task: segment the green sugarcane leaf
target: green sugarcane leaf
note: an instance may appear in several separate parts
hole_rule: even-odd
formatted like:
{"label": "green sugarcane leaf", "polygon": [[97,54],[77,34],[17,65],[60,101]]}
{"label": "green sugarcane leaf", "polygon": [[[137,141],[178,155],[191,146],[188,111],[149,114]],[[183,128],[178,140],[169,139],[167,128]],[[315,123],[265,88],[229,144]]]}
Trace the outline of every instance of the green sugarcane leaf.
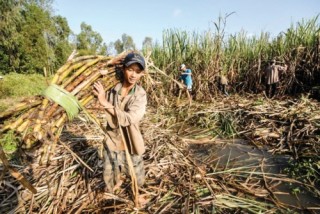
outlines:
{"label": "green sugarcane leaf", "polygon": [[55,84],[51,84],[43,93],[44,96],[58,104],[64,108],[67,114],[69,120],[73,120],[78,114],[81,109],[82,109],[80,104],[76,97],[71,94],[67,91]]}

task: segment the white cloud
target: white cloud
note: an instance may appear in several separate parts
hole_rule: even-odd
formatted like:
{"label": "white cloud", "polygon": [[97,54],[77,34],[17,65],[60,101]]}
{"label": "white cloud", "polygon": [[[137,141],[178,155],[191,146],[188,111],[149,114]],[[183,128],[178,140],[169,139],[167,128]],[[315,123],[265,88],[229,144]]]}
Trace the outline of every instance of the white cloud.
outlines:
{"label": "white cloud", "polygon": [[173,13],[174,18],[175,17],[179,17],[182,13],[183,12],[179,9],[175,9]]}

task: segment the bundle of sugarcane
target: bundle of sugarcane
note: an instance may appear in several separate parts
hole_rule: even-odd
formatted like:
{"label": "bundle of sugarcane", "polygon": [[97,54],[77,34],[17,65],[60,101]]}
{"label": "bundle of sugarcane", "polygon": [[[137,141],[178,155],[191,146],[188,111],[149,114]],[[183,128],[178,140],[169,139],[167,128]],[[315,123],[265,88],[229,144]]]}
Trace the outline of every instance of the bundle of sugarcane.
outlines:
{"label": "bundle of sugarcane", "polygon": [[[21,147],[26,148],[30,148],[37,142],[53,142],[57,140],[64,124],[68,119],[71,120],[78,114],[81,109],[87,112],[85,107],[93,103],[94,99],[92,84],[96,81],[101,81],[107,90],[117,83],[116,72],[117,68],[121,66],[122,60],[126,53],[122,53],[115,57],[94,55],[77,57],[66,62],[63,66],[58,69],[49,86],[44,92],[42,96],[37,96],[27,101],[24,101],[4,112],[0,113],[0,136],[11,130],[21,139]],[[90,118],[99,123],[95,116],[89,112]],[[104,75],[101,70],[108,71]]]}

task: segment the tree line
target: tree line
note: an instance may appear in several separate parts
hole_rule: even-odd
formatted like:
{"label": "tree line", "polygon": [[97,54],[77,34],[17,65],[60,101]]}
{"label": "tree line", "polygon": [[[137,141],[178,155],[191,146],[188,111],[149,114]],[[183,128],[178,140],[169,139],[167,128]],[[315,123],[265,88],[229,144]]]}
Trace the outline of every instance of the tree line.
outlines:
{"label": "tree line", "polygon": [[[79,34],[74,34],[70,28],[67,19],[60,15],[55,15],[52,8],[53,0],[0,0],[0,73],[7,74],[11,72],[22,73],[45,73],[49,75],[53,74],[65,61],[73,49],[77,49],[79,55],[92,55],[96,54],[107,55],[113,52],[119,53],[125,50],[136,48],[132,37],[124,33],[121,38],[107,45],[100,34],[92,29],[90,25],[84,22],[81,23]],[[145,38],[144,45],[150,45],[153,40],[149,37]]]}

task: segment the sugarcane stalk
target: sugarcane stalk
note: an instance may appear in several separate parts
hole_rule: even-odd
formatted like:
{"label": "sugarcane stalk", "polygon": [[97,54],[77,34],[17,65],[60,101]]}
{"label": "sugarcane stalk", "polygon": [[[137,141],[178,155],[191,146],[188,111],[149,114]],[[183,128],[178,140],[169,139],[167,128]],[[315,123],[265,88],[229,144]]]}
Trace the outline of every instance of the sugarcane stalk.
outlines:
{"label": "sugarcane stalk", "polygon": [[95,66],[92,70],[92,68],[88,69],[80,76],[70,84],[66,87],[65,87],[68,92],[70,92],[78,85],[87,78],[89,77],[87,76],[93,75],[91,74],[97,71],[106,64],[102,64],[104,65],[99,65]]}
{"label": "sugarcane stalk", "polygon": [[51,84],[59,84],[63,81],[64,77],[68,76],[71,71],[79,69],[81,67],[88,62],[92,61],[88,59],[86,60],[78,60],[77,63],[71,64],[69,63],[65,64],[69,66],[65,66],[65,65],[60,68],[53,78],[51,82]]}
{"label": "sugarcane stalk", "polygon": [[0,159],[1,159],[3,164],[9,171],[12,176],[13,177],[17,179],[23,186],[29,190],[34,194],[38,193],[37,192],[37,191],[33,186],[20,172],[13,168],[12,168],[7,159],[4,152],[3,151],[1,145],[0,147]]}
{"label": "sugarcane stalk", "polygon": [[12,108],[9,109],[5,111],[0,113],[0,119],[5,118],[20,112],[24,110],[25,110],[38,106],[43,101],[39,100],[33,100],[35,101],[27,102],[22,102],[18,104]]}
{"label": "sugarcane stalk", "polygon": [[28,138],[29,134],[27,137],[26,135],[23,139],[24,144],[20,145],[23,147],[21,148],[27,149],[31,148],[34,143],[34,139],[33,141],[29,136]]}
{"label": "sugarcane stalk", "polygon": [[56,148],[57,142],[59,138],[60,134],[61,135],[63,128],[64,127],[60,127],[57,131],[57,133],[54,139],[53,144],[51,149],[50,147],[50,152],[48,156],[48,161],[50,161],[52,155],[53,155]]}
{"label": "sugarcane stalk", "polygon": [[28,126],[30,122],[30,120],[26,120],[15,130],[18,130],[16,131],[20,133],[24,132],[24,131]]}
{"label": "sugarcane stalk", "polygon": [[[95,64],[101,60],[101,57],[98,58],[93,60],[91,60],[85,63],[79,63],[84,65],[80,68],[79,68],[77,72],[81,74],[84,71]],[[68,76],[72,69],[67,72],[63,72],[65,73],[61,74],[59,80],[56,84],[60,84],[60,82],[61,82]],[[70,79],[66,80],[66,81],[70,81],[68,80]]]}
{"label": "sugarcane stalk", "polygon": [[87,78],[87,75],[86,77],[83,73],[83,75],[79,76],[76,80],[71,83],[73,84],[71,84],[66,87],[65,86],[65,90],[69,91],[68,92],[72,91],[75,87]]}
{"label": "sugarcane stalk", "polygon": [[74,58],[68,61],[62,66],[57,70],[56,74],[60,74],[64,72],[64,70],[68,68],[71,65],[77,64],[80,61],[82,61],[96,58],[97,57],[99,56],[97,55],[88,55],[86,56],[82,56]]}
{"label": "sugarcane stalk", "polygon": [[[76,85],[83,81],[86,77],[84,76],[81,77],[76,80],[78,81],[73,82],[73,84],[67,87],[66,90],[70,92],[75,86]],[[47,112],[46,117],[47,118],[51,117],[58,107],[58,104],[55,103]],[[79,70],[81,70],[80,68]]]}
{"label": "sugarcane stalk", "polygon": [[[67,117],[66,113],[63,113],[59,120],[56,121],[53,126],[55,128],[60,128],[65,121],[66,121]],[[53,134],[55,131],[57,130],[53,131]]]}
{"label": "sugarcane stalk", "polygon": [[[2,133],[10,129],[14,129],[18,126],[23,123],[24,118],[23,117],[19,117],[14,123],[10,124],[9,124],[5,126],[1,129],[0,133]],[[28,115],[24,116],[27,117],[27,116]]]}
{"label": "sugarcane stalk", "polygon": [[86,56],[81,56],[74,58],[66,63],[67,64],[75,64],[81,61],[93,59],[100,57],[101,58],[107,57],[103,55],[84,55]]}
{"label": "sugarcane stalk", "polygon": [[[101,75],[98,71],[90,77],[85,80],[87,81],[83,81],[79,84],[75,90],[79,90],[78,91],[82,90],[82,87],[84,87],[88,84],[89,84],[94,81]],[[54,113],[58,107],[58,104],[55,103],[47,112],[46,114],[46,118],[50,118]],[[71,84],[69,89],[68,87],[69,91],[73,86],[73,83],[72,86]],[[72,94],[74,92],[73,90]]]}
{"label": "sugarcane stalk", "polygon": [[13,130],[15,129],[23,123],[26,118],[31,117],[29,116],[34,114],[31,112],[36,110],[34,109],[29,109],[27,112],[22,115],[16,120],[12,123],[7,125],[0,130],[0,133],[2,133],[10,129]]}
{"label": "sugarcane stalk", "polygon": [[60,67],[56,73],[51,81],[51,84],[55,84],[58,80],[61,73],[62,73],[67,69],[69,68],[67,67],[71,67],[71,63],[72,63],[71,61],[67,63]]}
{"label": "sugarcane stalk", "polygon": [[57,103],[53,103],[55,104],[51,105],[51,107],[47,110],[45,115],[45,119],[49,119],[53,114],[55,111],[56,113],[56,111],[59,106]]}
{"label": "sugarcane stalk", "polygon": [[47,162],[46,163],[48,151],[49,144],[45,144],[43,147],[43,149],[40,157],[39,164],[39,165],[43,165],[45,161],[46,164]]}
{"label": "sugarcane stalk", "polygon": [[87,85],[91,84],[93,82],[99,77],[101,76],[101,75],[99,71],[95,73],[89,77],[84,81],[79,84],[71,93],[73,95],[75,95],[80,91]]}
{"label": "sugarcane stalk", "polygon": [[49,100],[45,98],[44,98],[42,102],[42,104],[39,110],[38,117],[38,118],[41,117],[41,119],[42,119],[44,112],[47,107],[49,103]]}
{"label": "sugarcane stalk", "polygon": [[[64,110],[62,107],[57,110],[55,111],[54,112],[51,117],[55,118],[59,115],[63,112],[64,112]],[[60,117],[61,116],[59,116],[59,117]],[[57,117],[57,119],[58,119],[58,118]]]}
{"label": "sugarcane stalk", "polygon": [[86,106],[94,97],[94,95],[91,95],[87,96],[81,99],[80,102],[83,106]]}
{"label": "sugarcane stalk", "polygon": [[[97,63],[102,59],[100,58],[96,59],[95,60],[82,63],[84,65],[79,69],[70,77],[62,84],[63,89],[64,88],[76,78],[80,76],[83,72],[87,70],[88,68]],[[62,77],[66,75],[65,73]]]}
{"label": "sugarcane stalk", "polygon": [[[105,78],[103,78],[102,77],[101,82],[103,82],[105,86],[105,90],[109,90],[112,87],[117,83],[120,81],[118,80],[117,80],[114,74],[110,74],[114,76],[108,76]],[[92,83],[96,81],[98,78],[94,79],[91,82],[81,89],[81,92],[88,90]]]}

